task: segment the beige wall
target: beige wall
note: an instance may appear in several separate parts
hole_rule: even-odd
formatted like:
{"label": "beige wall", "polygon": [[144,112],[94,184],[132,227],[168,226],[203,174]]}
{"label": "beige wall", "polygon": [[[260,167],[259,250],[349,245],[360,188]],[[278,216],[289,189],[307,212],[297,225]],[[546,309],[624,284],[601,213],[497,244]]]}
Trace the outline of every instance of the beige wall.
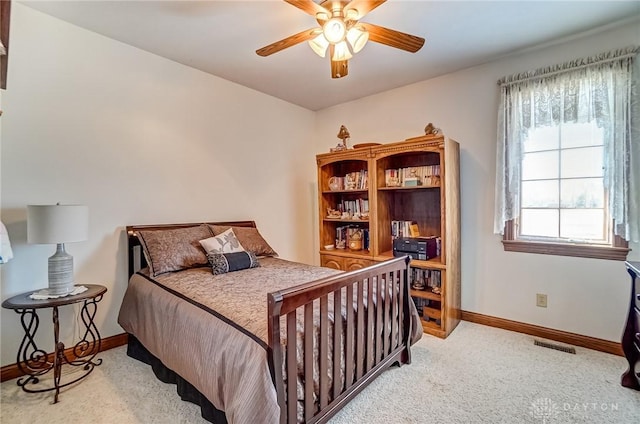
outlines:
{"label": "beige wall", "polygon": [[[26,204],[79,203],[88,205],[90,213],[90,238],[86,242],[67,244],[67,249],[74,257],[77,283],[105,284],[109,289],[99,308],[97,320],[103,337],[123,333],[115,320],[126,285],[126,257],[123,227],[129,224],[254,219],[268,241],[283,258],[313,263],[312,182],[315,178],[315,149],[309,137],[315,124],[313,112],[81,29],[14,2],[12,13],[11,56],[7,91],[2,91],[2,149],[1,160],[2,218],[10,233],[15,259],[1,267],[1,299],[47,285],[47,259],[55,250],[55,245],[26,245]],[[2,310],[1,364],[14,363],[21,335],[18,317],[13,311]],[[63,340],[68,343],[74,333],[73,307],[61,308]],[[49,310],[41,320],[42,348],[53,351]]]}
{"label": "beige wall", "polygon": [[[346,124],[352,137],[351,143],[397,141],[420,135],[428,121],[442,129],[444,134],[458,141],[461,148],[462,306],[464,310],[615,341],[620,340],[629,302],[629,279],[622,262],[507,252],[503,251],[500,237],[493,234],[496,126],[499,91],[496,82],[500,77],[614,49],[640,43],[640,26],[635,23],[577,40],[500,60],[369,97],[321,111],[317,115],[316,141],[319,151],[326,151],[337,142],[336,133],[341,124]],[[535,306],[536,293],[547,293],[548,308],[540,308]],[[640,259],[640,246],[636,245],[629,258]]]}

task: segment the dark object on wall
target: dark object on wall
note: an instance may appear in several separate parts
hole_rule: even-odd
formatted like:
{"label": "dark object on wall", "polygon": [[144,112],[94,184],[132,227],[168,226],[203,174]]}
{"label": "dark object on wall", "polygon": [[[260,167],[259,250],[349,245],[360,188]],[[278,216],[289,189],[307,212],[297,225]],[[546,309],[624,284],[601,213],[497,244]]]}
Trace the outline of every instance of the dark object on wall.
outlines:
{"label": "dark object on wall", "polygon": [[2,0],[0,3],[0,41],[5,50],[5,54],[0,55],[0,89],[6,89],[9,47],[9,34],[10,18],[11,0]]}

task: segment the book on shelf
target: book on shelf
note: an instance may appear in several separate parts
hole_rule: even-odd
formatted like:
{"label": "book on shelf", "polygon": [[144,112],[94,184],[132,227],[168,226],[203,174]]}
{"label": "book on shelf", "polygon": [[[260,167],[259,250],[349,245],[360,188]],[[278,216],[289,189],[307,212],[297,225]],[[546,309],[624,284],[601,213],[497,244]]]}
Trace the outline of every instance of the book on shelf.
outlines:
{"label": "book on shelf", "polygon": [[418,224],[414,221],[409,221],[391,220],[391,231],[392,241],[398,238],[407,237],[419,237],[419,229]]}
{"label": "book on shelf", "polygon": [[368,199],[359,198],[355,200],[343,200],[336,205],[336,209],[341,212],[348,212],[351,214],[356,214],[361,215],[369,212],[369,206]]}
{"label": "book on shelf", "polygon": [[343,176],[332,176],[329,180],[329,188],[331,191],[350,190],[366,190],[368,187],[368,170],[362,170],[360,171],[352,172],[348,173]]}
{"label": "book on shelf", "polygon": [[419,237],[420,235],[419,228],[418,224],[414,221],[409,225],[409,229],[410,237]]}
{"label": "book on shelf", "polygon": [[440,165],[426,165],[424,166],[419,166],[385,170],[385,187],[407,187],[425,185],[432,185],[437,180],[432,177],[440,177]]}
{"label": "book on shelf", "polygon": [[344,178],[344,184],[343,186],[345,190],[364,190],[368,188],[368,170],[362,170],[361,171],[351,172],[346,174]]}

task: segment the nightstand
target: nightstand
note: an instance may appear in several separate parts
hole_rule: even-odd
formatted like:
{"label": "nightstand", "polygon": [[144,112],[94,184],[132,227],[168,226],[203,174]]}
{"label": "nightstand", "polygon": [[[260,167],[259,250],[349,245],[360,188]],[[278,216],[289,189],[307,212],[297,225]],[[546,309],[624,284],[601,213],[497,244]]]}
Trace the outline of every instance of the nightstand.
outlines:
{"label": "nightstand", "polygon": [[[20,320],[25,334],[20,345],[17,357],[17,365],[19,369],[25,376],[18,379],[17,383],[25,392],[36,393],[55,390],[54,403],[58,402],[60,388],[70,385],[86,377],[93,371],[94,367],[101,364],[101,359],[94,360],[95,356],[100,352],[101,338],[94,321],[98,304],[107,290],[105,286],[85,284],[88,290],[82,293],[53,299],[35,300],[29,297],[34,291],[27,292],[7,299],[2,303],[2,307],[15,310],[20,316]],[[59,328],[58,307],[72,304],[83,302],[80,317],[84,326],[82,339],[65,353],[65,345],[59,341]],[[55,349],[53,355],[49,355],[43,350],[37,347],[35,337],[39,324],[38,310],[52,308],[53,318],[54,345]],[[76,377],[71,381],[61,383],[61,370],[63,364],[83,368],[80,376]],[[53,387],[34,388],[40,381],[40,377],[54,369]]]}

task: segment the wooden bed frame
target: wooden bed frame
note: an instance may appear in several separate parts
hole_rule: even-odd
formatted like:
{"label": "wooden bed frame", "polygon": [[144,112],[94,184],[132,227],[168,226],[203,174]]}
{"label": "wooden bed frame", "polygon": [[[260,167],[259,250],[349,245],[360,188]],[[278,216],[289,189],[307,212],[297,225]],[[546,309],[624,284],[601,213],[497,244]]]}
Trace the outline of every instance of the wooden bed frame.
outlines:
{"label": "wooden bed frame", "polygon": [[[379,263],[363,269],[339,274],[277,292],[268,294],[268,346],[269,364],[281,412],[280,424],[297,423],[297,403],[296,384],[285,385],[284,381],[297,381],[299,374],[296,358],[296,348],[304,352],[303,375],[313,375],[313,354],[306,354],[319,348],[319,364],[315,364],[320,373],[319,411],[314,404],[314,380],[302,377],[304,388],[304,423],[324,423],[329,419],[388,367],[396,363],[401,365],[410,362],[411,315],[409,307],[410,298],[407,275],[409,258],[403,257]],[[197,226],[204,223],[127,226],[129,266],[129,277],[146,264],[136,232],[140,230],[162,230]],[[312,337],[305,337],[301,347],[291,342],[282,347],[280,335],[282,317],[288,341],[296,339],[296,310],[304,317],[304,334],[313,334],[313,301],[320,309],[320,336],[316,347]],[[330,298],[335,305],[352,305],[357,302],[357,308],[345,307],[346,317],[345,321],[336,320],[333,335],[333,349],[329,349],[329,308]],[[208,224],[244,227],[255,227],[255,221],[236,221],[232,222],[208,222]],[[333,382],[342,382],[340,366],[329,370],[329,363],[334,364],[344,362],[344,384],[329,384],[328,376],[331,372]],[[339,349],[344,339],[344,349]],[[296,401],[286,402],[293,397]],[[287,363],[282,365],[284,357]]]}

